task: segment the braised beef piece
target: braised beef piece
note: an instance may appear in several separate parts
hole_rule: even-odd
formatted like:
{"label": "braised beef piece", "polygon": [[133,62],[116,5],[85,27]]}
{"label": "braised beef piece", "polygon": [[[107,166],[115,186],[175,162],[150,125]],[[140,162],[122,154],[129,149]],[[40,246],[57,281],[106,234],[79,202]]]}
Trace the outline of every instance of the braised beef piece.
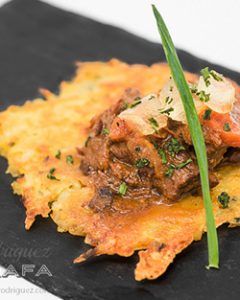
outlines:
{"label": "braised beef piece", "polygon": [[[220,162],[223,158],[224,153],[226,152],[227,148],[223,143],[219,133],[218,131],[213,131],[215,130],[208,127],[206,127],[202,126],[202,128],[206,145],[208,158],[209,168],[212,169],[220,163]],[[169,118],[168,123],[167,130],[177,138],[181,140],[190,146],[192,145],[192,143],[190,133],[188,127],[180,122],[175,121]]]}
{"label": "braised beef piece", "polygon": [[[187,126],[179,122],[168,119],[168,123],[166,127],[151,135],[145,136],[138,135],[136,132],[129,130],[117,117],[126,107],[126,103],[130,102],[139,95],[137,91],[128,90],[124,98],[102,114],[92,120],[89,137],[86,142],[86,146],[78,150],[82,158],[80,167],[84,174],[90,178],[92,183],[95,187],[96,193],[94,198],[91,203],[92,207],[99,209],[106,207],[111,207],[114,199],[120,196],[126,199],[151,199],[155,198],[167,201],[175,201],[190,193],[199,193],[201,190],[199,171],[189,131]],[[240,160],[240,150],[234,150],[230,155],[217,132],[203,126],[203,131],[207,148],[209,164],[209,176],[211,188],[218,184],[218,181],[212,170],[222,161],[229,161]],[[118,130],[117,135],[112,133],[110,128],[115,121],[115,131]],[[121,186],[123,183],[127,187],[127,191],[121,191]]]}

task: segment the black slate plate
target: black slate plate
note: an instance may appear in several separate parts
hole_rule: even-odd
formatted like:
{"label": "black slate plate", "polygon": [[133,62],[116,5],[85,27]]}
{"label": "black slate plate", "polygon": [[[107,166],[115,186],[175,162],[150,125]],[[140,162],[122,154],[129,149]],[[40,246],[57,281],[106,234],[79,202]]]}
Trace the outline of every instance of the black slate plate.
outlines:
{"label": "black slate plate", "polygon": [[[73,265],[71,260],[88,247],[82,243],[82,239],[66,234],[57,234],[55,224],[50,220],[38,219],[31,231],[26,232],[24,228],[25,211],[19,197],[13,195],[10,185],[12,178],[4,174],[7,164],[4,159],[0,159],[0,265],[7,267],[10,263],[20,272],[23,263],[33,263],[38,268],[45,263],[54,276],[50,278],[46,275],[37,277],[29,273],[25,278],[64,299],[145,299],[196,299],[239,299],[240,260],[239,262],[240,236],[239,229],[228,230],[223,226],[219,231],[221,255],[221,269],[217,271],[212,270],[208,271],[204,267],[207,262],[206,239],[195,243],[176,258],[175,262],[161,279],[150,282],[135,282],[133,276],[134,265],[137,261],[137,255],[130,258],[110,257],[100,257],[81,265]],[[104,25],[84,17],[66,12],[34,0],[14,0],[0,9],[0,110],[4,109],[11,104],[21,104],[26,100],[38,96],[37,90],[40,86],[56,91],[61,80],[70,78],[74,73],[74,62],[78,60],[107,60],[114,57],[124,60],[130,63],[144,63],[149,64],[164,59],[163,51],[160,45],[152,43],[114,27]],[[214,66],[183,51],[178,51],[185,70],[196,72],[205,66],[209,65],[240,83],[240,74],[218,66]],[[19,259],[6,252],[6,248],[23,252]],[[28,254],[32,250],[47,249],[47,258],[42,251],[40,255]]]}

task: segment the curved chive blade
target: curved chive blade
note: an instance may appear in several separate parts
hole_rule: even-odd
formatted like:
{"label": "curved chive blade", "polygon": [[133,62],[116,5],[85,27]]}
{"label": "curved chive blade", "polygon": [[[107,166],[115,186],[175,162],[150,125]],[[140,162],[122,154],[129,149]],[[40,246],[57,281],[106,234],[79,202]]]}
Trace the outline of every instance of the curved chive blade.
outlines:
{"label": "curved chive blade", "polygon": [[208,163],[205,143],[201,127],[189,87],[184,76],[183,70],[177,55],[174,45],[164,21],[162,17],[155,6],[152,5],[153,10],[156,20],[166,58],[171,70],[172,75],[180,94],[182,100],[188,123],[191,136],[197,159],[200,172],[202,191],[206,216],[208,247],[209,268],[218,268],[219,262],[218,240],[211,200],[208,173]]}

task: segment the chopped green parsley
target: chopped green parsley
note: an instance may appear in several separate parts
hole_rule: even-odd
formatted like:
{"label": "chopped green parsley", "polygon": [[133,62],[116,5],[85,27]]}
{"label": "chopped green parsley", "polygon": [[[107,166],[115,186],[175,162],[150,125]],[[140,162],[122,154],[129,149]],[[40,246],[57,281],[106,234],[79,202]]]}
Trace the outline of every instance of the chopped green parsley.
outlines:
{"label": "chopped green parsley", "polygon": [[196,84],[193,84],[190,89],[193,94],[196,94],[198,90],[197,91],[197,87]]}
{"label": "chopped green parsley", "polygon": [[213,70],[212,71],[211,69],[210,74],[216,81],[223,81],[223,80],[222,76],[218,74]]}
{"label": "chopped green parsley", "polygon": [[57,159],[61,159],[61,152],[62,151],[58,150],[55,156]]}
{"label": "chopped green parsley", "polygon": [[148,100],[151,100],[155,98],[155,96],[153,95],[151,95]]}
{"label": "chopped green parsley", "polygon": [[118,191],[120,195],[124,196],[126,194],[128,187],[126,183],[124,182],[123,181],[119,187],[119,190]]}
{"label": "chopped green parsley", "polygon": [[73,156],[72,155],[68,155],[66,158],[66,162],[69,164],[74,164]]}
{"label": "chopped green parsley", "polygon": [[108,135],[109,133],[109,129],[107,128],[103,128],[101,133],[104,135]]}
{"label": "chopped green parsley", "polygon": [[210,74],[209,69],[210,68],[207,67],[203,68],[201,71],[200,69],[200,73],[203,77],[205,83],[207,87],[210,85],[210,79],[209,81],[210,77]]}
{"label": "chopped green parsley", "polygon": [[54,174],[56,170],[55,168],[51,168],[48,174],[47,173],[47,178],[51,180],[54,180],[61,181],[55,177]]}
{"label": "chopped green parsley", "polygon": [[140,152],[141,151],[141,147],[140,146],[136,146],[135,149],[136,152]]}
{"label": "chopped green parsley", "polygon": [[158,150],[158,154],[159,154],[161,158],[162,164],[167,164],[167,159],[165,151],[161,148],[159,149]]}
{"label": "chopped green parsley", "polygon": [[177,170],[178,169],[182,169],[183,168],[192,162],[192,159],[190,159],[186,160],[186,161],[179,164],[175,166]]}
{"label": "chopped green parsley", "polygon": [[137,168],[140,168],[138,169],[149,166],[150,162],[148,159],[144,158],[141,158],[137,160],[135,164]]}
{"label": "chopped green parsley", "polygon": [[230,127],[229,123],[225,123],[223,127],[223,130],[227,132],[231,131],[231,127]]}
{"label": "chopped green parsley", "polygon": [[207,94],[206,92],[202,90],[203,91],[199,91],[195,94],[198,96],[199,96],[199,100],[203,102],[208,102],[210,99],[210,93]]}
{"label": "chopped green parsley", "polygon": [[159,125],[156,119],[152,117],[148,119],[149,123],[150,123],[152,128],[156,131],[159,129]]}
{"label": "chopped green parsley", "polygon": [[207,87],[210,85],[210,78],[211,76],[214,80],[219,81],[223,81],[223,79],[221,75],[217,74],[217,72],[213,70],[210,70],[210,72],[208,67],[206,67],[200,71],[201,75],[202,75],[204,80]]}
{"label": "chopped green parsley", "polygon": [[167,96],[165,100],[166,105],[167,104],[171,104],[173,102],[173,98],[168,96]]}
{"label": "chopped green parsley", "polygon": [[133,108],[142,103],[142,102],[143,101],[139,100],[134,103],[130,105],[130,108]]}
{"label": "chopped green parsley", "polygon": [[165,176],[167,177],[171,177],[172,176],[175,169],[175,165],[171,164],[170,165],[166,171],[165,172]]}
{"label": "chopped green parsley", "polygon": [[173,174],[174,170],[178,170],[183,168],[192,162],[192,159],[190,159],[186,160],[186,161],[179,164],[178,165],[170,164],[168,168],[165,172],[165,176],[167,177],[171,177]]}
{"label": "chopped green parsley", "polygon": [[230,196],[227,194],[229,193],[223,192],[218,196],[218,201],[222,209],[223,208],[228,208],[229,203],[230,199]]}
{"label": "chopped green parsley", "polygon": [[208,110],[205,110],[203,117],[204,120],[210,120],[212,111],[211,109],[206,109]]}
{"label": "chopped green parsley", "polygon": [[173,110],[174,112],[174,108],[172,107],[169,108],[164,110],[160,110],[160,114],[166,114],[168,117]]}
{"label": "chopped green parsley", "polygon": [[180,152],[180,151],[185,150],[184,146],[180,143],[179,142],[176,138],[171,138],[169,142],[167,144],[167,148],[171,156],[173,157]]}

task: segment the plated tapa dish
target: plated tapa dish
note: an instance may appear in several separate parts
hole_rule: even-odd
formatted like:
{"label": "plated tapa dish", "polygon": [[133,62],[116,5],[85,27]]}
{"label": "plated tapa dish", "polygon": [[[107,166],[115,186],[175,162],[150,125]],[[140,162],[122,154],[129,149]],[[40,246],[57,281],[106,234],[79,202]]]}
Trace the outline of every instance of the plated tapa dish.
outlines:
{"label": "plated tapa dish", "polygon": [[[62,82],[59,95],[55,95],[46,90],[41,90],[45,99],[37,99],[19,107],[13,106],[1,113],[0,120],[1,131],[0,142],[1,154],[7,158],[9,163],[8,171],[17,178],[13,185],[14,191],[22,196],[27,213],[26,222],[26,229],[30,229],[37,215],[50,216],[57,223],[59,231],[67,231],[72,234],[86,236],[85,241],[94,247],[76,259],[76,263],[85,260],[91,256],[103,254],[129,256],[139,250],[140,259],[135,272],[136,280],[153,279],[163,274],[176,255],[193,241],[200,239],[206,228],[198,166],[181,100],[175,83],[171,76],[170,68],[165,64],[156,64],[149,67],[142,65],[128,65],[115,59],[105,63],[101,62],[79,63],[75,78],[70,82]],[[221,74],[207,68],[202,70],[201,76],[185,73],[194,99],[206,142],[209,166],[209,178],[215,219],[217,226],[227,222],[233,226],[238,225],[240,215],[238,177],[240,173],[236,164],[239,160],[239,87]]]}

